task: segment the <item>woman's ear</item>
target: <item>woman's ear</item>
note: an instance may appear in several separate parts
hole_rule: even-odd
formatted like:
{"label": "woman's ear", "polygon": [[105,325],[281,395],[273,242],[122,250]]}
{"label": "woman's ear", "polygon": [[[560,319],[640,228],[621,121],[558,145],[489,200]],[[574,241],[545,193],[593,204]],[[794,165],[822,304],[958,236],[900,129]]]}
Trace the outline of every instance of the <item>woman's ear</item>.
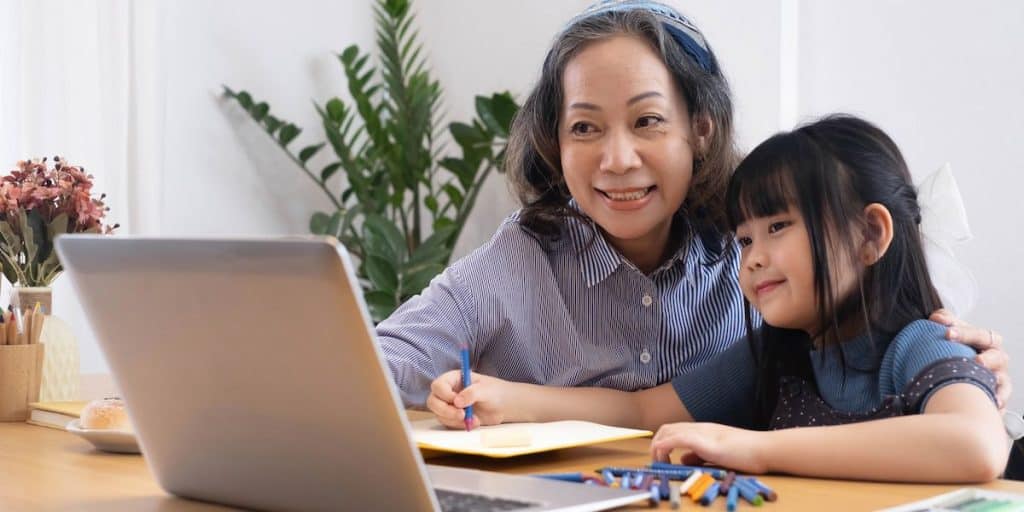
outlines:
{"label": "woman's ear", "polygon": [[863,242],[860,250],[861,262],[866,266],[874,265],[885,253],[893,240],[893,222],[891,214],[886,207],[878,203],[871,203],[864,208],[865,229]]}
{"label": "woman's ear", "polygon": [[715,127],[710,115],[695,115],[692,120],[692,131],[694,135],[695,143],[695,151],[697,155],[706,155]]}

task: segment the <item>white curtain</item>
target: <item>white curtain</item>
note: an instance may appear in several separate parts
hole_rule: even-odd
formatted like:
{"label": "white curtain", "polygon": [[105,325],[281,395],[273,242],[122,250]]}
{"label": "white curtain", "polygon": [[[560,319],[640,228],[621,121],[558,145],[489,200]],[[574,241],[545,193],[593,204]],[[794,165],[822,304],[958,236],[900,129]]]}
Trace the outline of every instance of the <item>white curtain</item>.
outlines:
{"label": "white curtain", "polygon": [[164,95],[160,73],[158,5],[155,0],[0,0],[0,108],[0,171],[9,171],[20,159],[59,155],[95,175],[95,191],[107,193],[112,217],[123,226],[120,233],[159,232],[161,148]]}
{"label": "white curtain", "polygon": [[[122,224],[117,233],[160,233],[162,149],[164,94],[161,76],[159,6],[156,0],[0,0],[0,172],[6,174],[20,159],[61,156],[95,176],[94,192],[107,194],[110,221]],[[84,374],[106,371],[104,365],[85,317],[67,279],[59,277],[53,285],[54,312],[72,324],[79,341]],[[3,286],[4,305],[11,288]],[[83,392],[89,391],[89,382],[83,382]]]}

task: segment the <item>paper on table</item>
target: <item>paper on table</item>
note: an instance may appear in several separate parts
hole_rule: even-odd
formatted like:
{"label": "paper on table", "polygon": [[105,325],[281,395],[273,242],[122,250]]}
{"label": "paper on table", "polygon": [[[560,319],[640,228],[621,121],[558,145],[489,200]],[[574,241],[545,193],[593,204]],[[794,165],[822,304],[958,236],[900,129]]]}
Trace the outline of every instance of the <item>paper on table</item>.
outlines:
{"label": "paper on table", "polygon": [[[647,437],[653,435],[651,431],[614,427],[583,421],[564,421],[544,423],[520,423],[481,427],[470,432],[448,429],[433,419],[412,421],[414,438],[420,448],[447,452],[486,456],[496,458],[510,457],[578,446],[635,438]],[[527,446],[493,448],[483,446],[480,433],[485,430],[510,429],[523,429],[529,429],[532,443]]]}

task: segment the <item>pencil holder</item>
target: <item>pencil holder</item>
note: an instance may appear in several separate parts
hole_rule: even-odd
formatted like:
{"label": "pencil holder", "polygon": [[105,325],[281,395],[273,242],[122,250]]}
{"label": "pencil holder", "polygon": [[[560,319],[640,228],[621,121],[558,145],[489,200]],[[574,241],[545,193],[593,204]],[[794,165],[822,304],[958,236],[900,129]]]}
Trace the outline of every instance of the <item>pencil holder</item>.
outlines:
{"label": "pencil holder", "polygon": [[29,415],[28,403],[38,401],[40,388],[44,355],[44,345],[39,343],[16,345],[0,345],[0,421],[6,422],[25,421]]}

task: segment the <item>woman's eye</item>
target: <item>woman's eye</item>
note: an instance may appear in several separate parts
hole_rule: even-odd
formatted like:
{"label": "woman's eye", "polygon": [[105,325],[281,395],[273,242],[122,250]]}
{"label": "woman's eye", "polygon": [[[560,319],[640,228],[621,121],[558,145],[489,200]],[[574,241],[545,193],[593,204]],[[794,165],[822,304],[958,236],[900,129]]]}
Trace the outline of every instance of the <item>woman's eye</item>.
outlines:
{"label": "woman's eye", "polygon": [[775,222],[769,225],[769,233],[775,233],[787,227],[792,224],[790,221],[782,221],[778,222]]}
{"label": "woman's eye", "polygon": [[591,134],[597,130],[593,125],[583,122],[576,122],[570,127],[570,132],[575,135],[587,135]]}
{"label": "woman's eye", "polygon": [[651,115],[646,115],[637,120],[636,124],[637,128],[648,128],[659,125],[664,119],[659,116]]}
{"label": "woman's eye", "polygon": [[745,237],[737,237],[737,241],[741,247],[745,247],[749,246],[752,242],[751,238],[749,237],[743,236]]}

